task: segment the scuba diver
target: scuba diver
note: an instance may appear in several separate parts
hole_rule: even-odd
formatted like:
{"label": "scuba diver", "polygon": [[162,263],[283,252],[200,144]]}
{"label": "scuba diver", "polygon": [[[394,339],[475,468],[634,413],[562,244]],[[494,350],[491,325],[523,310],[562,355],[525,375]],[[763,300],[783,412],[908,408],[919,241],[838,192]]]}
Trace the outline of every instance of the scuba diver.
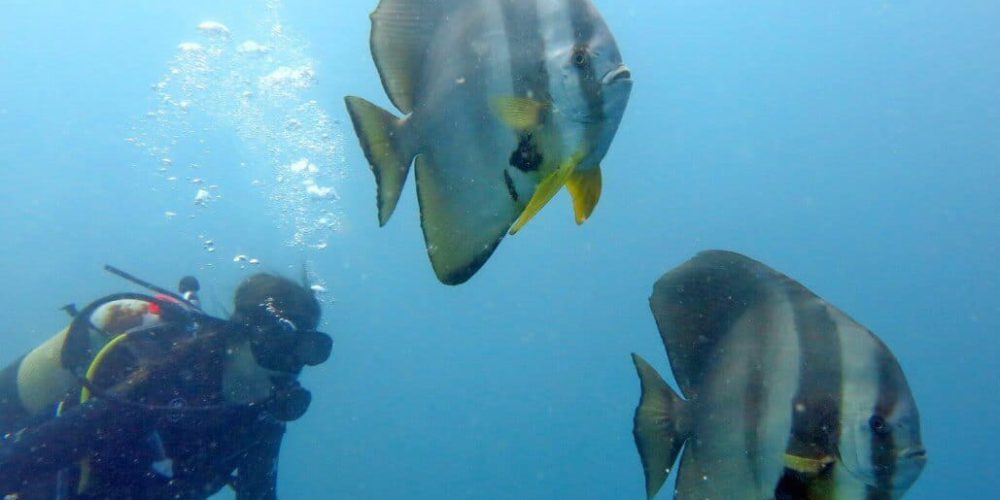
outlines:
{"label": "scuba diver", "polygon": [[68,327],[0,372],[0,496],[19,499],[205,499],[228,485],[240,500],[276,499],[277,459],[286,423],[303,416],[312,397],[296,380],[304,366],[315,366],[329,359],[333,339],[317,330],[321,307],[310,288],[272,274],[256,274],[243,281],[235,291],[233,312],[228,321],[205,314],[197,303],[198,280],[185,276],[177,295],[107,265],[107,269],[152,290],[157,294],[119,293],[98,300],[79,310],[67,305],[73,319]]}

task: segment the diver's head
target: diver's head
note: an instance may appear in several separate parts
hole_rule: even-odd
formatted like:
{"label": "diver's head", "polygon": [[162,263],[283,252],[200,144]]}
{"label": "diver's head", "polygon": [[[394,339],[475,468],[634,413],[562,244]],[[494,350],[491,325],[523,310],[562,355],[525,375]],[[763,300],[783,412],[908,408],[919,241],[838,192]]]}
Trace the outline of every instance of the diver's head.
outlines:
{"label": "diver's head", "polygon": [[320,317],[320,306],[311,289],[279,276],[261,273],[248,278],[236,289],[231,324],[235,333],[227,350],[227,357],[223,377],[224,396],[228,402],[245,404],[256,403],[277,419],[284,421],[295,420],[304,414],[311,401],[311,394],[298,383],[297,376],[305,365],[317,365],[329,358],[333,340],[326,334],[316,331]]}
{"label": "diver's head", "polygon": [[316,331],[321,315],[320,305],[312,290],[283,277],[260,272],[248,278],[237,288],[234,298],[234,312],[231,320],[248,335],[255,360],[263,368],[289,374],[298,374],[304,365],[315,366],[329,359],[332,341],[328,335]]}

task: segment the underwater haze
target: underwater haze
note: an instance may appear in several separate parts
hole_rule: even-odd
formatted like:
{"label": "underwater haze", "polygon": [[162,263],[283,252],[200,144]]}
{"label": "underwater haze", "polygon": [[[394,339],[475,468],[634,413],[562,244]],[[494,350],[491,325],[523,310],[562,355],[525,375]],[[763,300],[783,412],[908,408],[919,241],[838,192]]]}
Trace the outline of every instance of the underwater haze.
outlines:
{"label": "underwater haze", "polygon": [[[629,354],[639,352],[664,375],[671,373],[647,302],[655,280],[699,251],[718,247],[746,254],[793,277],[876,333],[899,359],[918,405],[929,461],[907,499],[985,498],[1000,489],[994,466],[1000,435],[1000,75],[1000,3],[985,0],[793,2],[777,1],[596,0],[636,81],[617,136],[603,161],[604,195],[590,220],[577,227],[569,197],[562,192],[463,286],[442,286],[428,264],[413,187],[405,188],[393,221],[379,229],[374,182],[342,102],[345,95],[361,95],[390,110],[369,50],[369,17],[377,0],[71,2],[8,0],[0,42],[0,229],[0,278],[5,286],[3,366],[49,337],[68,322],[60,307],[135,287],[101,270],[108,263],[169,288],[185,273],[198,276],[208,312],[226,314],[234,286],[255,271],[268,270],[298,278],[304,265],[324,304],[322,328],[336,340],[331,361],[305,371],[302,383],[314,393],[309,413],[291,424],[281,451],[278,494],[284,498],[644,498],[645,485],[631,430],[640,387]],[[207,20],[225,24],[229,37],[196,27]]]}

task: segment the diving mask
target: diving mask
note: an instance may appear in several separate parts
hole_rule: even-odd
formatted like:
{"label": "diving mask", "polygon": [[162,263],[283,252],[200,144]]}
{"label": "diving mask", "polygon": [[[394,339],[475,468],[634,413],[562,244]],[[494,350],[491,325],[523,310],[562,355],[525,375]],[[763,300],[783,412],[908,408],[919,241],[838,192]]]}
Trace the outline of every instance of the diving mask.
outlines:
{"label": "diving mask", "polygon": [[324,362],[330,357],[333,341],[329,335],[315,330],[299,330],[293,322],[278,315],[272,324],[256,328],[251,338],[251,347],[255,360],[261,367],[271,370],[288,373],[299,373],[303,366],[315,366]]}

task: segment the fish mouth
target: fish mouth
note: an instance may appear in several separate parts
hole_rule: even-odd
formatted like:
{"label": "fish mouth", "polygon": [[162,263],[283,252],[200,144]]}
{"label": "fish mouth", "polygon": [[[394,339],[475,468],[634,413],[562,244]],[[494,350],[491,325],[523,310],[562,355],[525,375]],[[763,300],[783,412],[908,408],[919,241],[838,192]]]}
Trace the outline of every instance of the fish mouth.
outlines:
{"label": "fish mouth", "polygon": [[902,492],[909,488],[916,480],[927,463],[927,451],[922,447],[912,447],[900,451],[897,455],[896,476],[893,481],[891,489],[896,492]]}
{"label": "fish mouth", "polygon": [[631,81],[631,73],[628,67],[624,65],[620,65],[620,66],[610,71],[603,76],[601,81],[603,85],[608,85],[620,81]]}
{"label": "fish mouth", "polygon": [[927,462],[927,452],[925,448],[920,447],[918,448],[912,448],[902,451],[899,455],[899,460],[911,460],[921,462]]}

